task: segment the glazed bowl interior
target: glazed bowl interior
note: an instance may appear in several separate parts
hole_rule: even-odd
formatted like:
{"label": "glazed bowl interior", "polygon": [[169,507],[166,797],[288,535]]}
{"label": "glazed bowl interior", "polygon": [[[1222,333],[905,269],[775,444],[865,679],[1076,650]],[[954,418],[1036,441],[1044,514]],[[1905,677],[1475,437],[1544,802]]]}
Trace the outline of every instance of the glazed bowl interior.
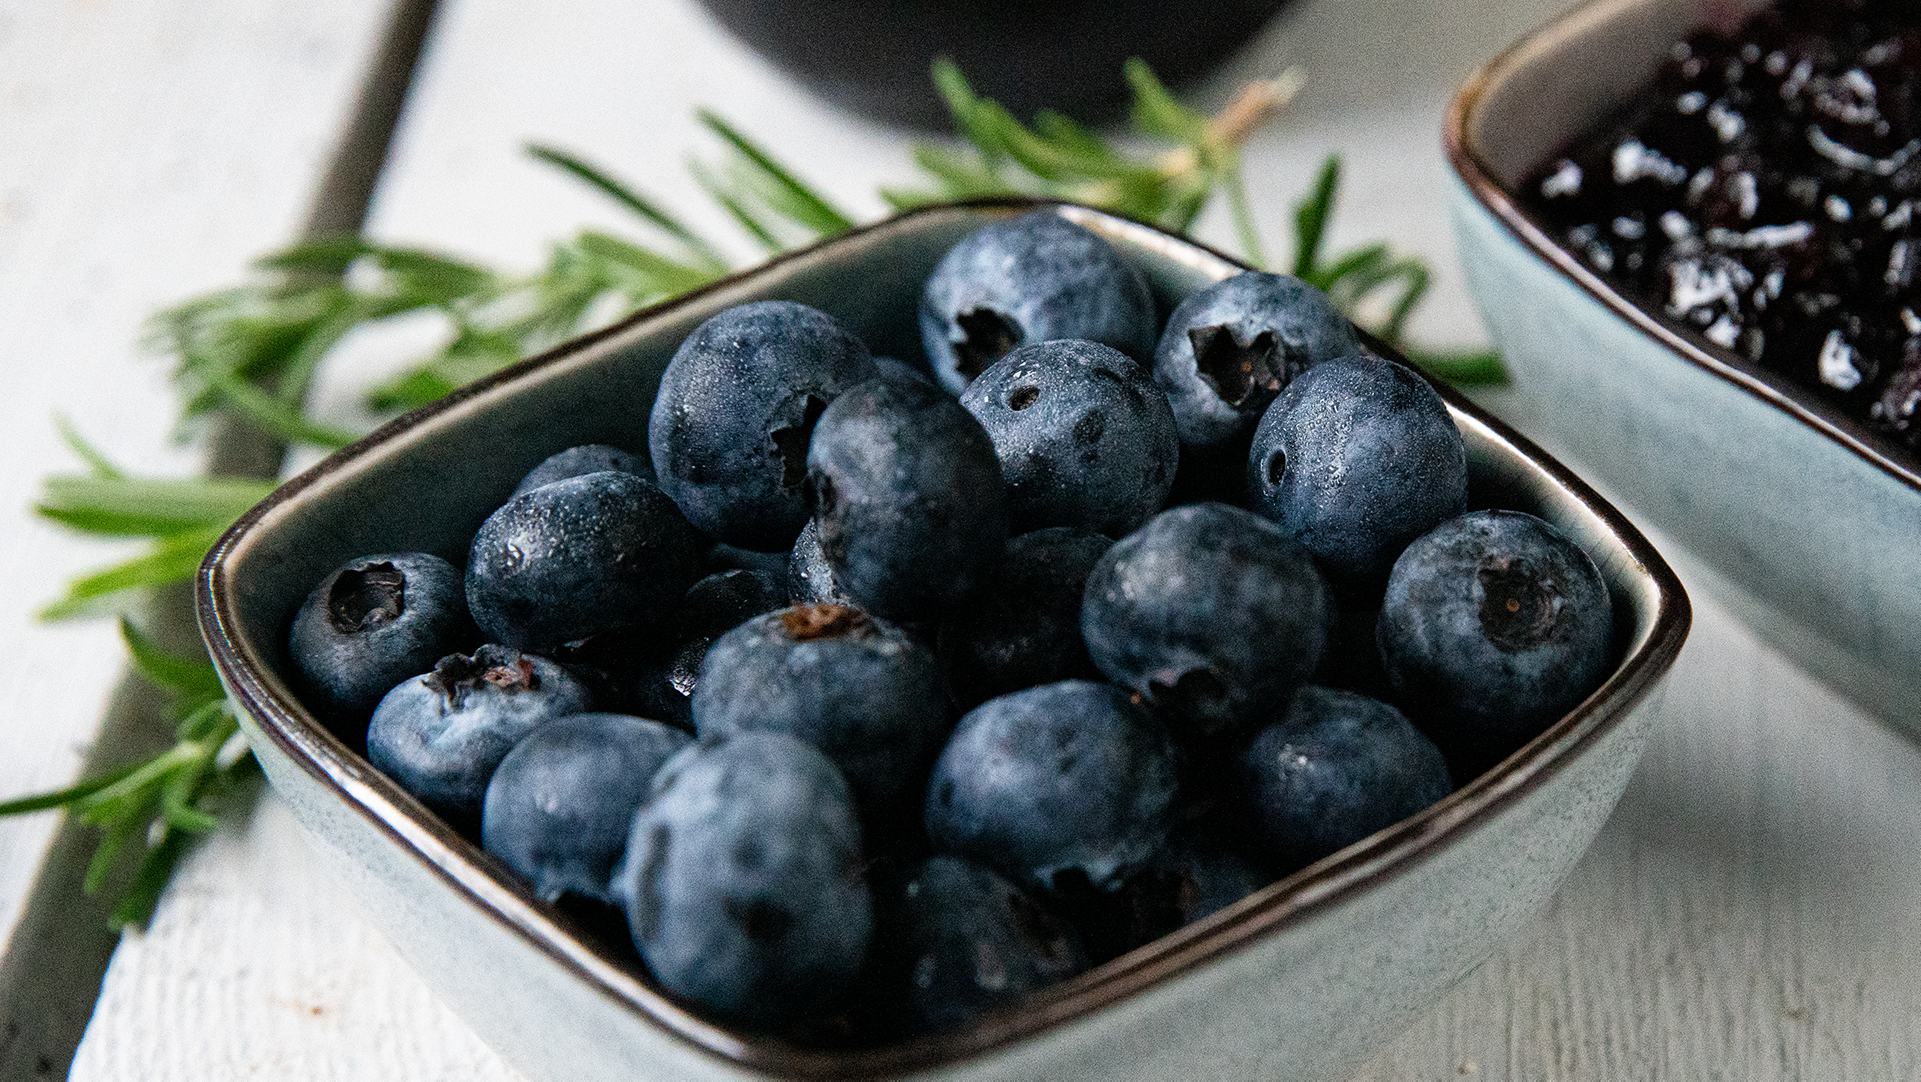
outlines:
{"label": "glazed bowl interior", "polygon": [[[1595,557],[1613,593],[1619,662],[1607,682],[1575,710],[1494,769],[1423,812],[1197,923],[968,1028],[883,1047],[819,1048],[724,1030],[689,1014],[648,984],[631,952],[605,949],[555,907],[540,903],[518,877],[443,824],[314,719],[295,690],[284,642],[292,614],[315,582],[345,559],[377,551],[426,550],[463,565],[472,533],[532,466],[564,447],[595,441],[644,451],[648,412],[662,371],[682,338],[715,312],[752,299],[782,298],[824,308],[881,354],[920,357],[914,300],[935,262],[958,238],[994,218],[1032,209],[1034,203],[990,201],[922,209],[787,257],[532,359],[387,426],[295,479],[240,521],[209,557],[199,583],[202,626],[227,685],[245,710],[251,738],[334,804],[327,811],[371,821],[402,861],[425,869],[469,911],[557,960],[640,1024],[657,1027],[723,1065],[785,1077],[894,1077],[903,1072],[934,1071],[1076,1022],[1145,991],[1164,987],[1431,858],[1563,770],[1628,715],[1670,665],[1686,634],[1687,602],[1671,572],[1633,527],[1577,479],[1518,436],[1449,391],[1444,394],[1469,447],[1472,504],[1529,510],[1559,525]],[[1218,254],[1148,227],[1082,208],[1058,205],[1054,210],[1100,233],[1146,274],[1164,314],[1186,293],[1244,268]]]}

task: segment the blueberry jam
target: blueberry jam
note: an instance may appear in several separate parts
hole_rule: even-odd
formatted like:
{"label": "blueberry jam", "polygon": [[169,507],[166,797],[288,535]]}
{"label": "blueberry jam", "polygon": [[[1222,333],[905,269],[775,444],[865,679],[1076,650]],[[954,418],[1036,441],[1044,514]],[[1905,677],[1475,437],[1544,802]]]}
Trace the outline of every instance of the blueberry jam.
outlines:
{"label": "blueberry jam", "polygon": [[1921,449],[1921,226],[1921,6],[1884,0],[1847,4],[1818,0],[1783,0],[1728,33],[1703,28],[1673,46],[1654,79],[1614,120],[1526,179],[1521,190],[1561,243],[1644,306],[1711,343],[1798,382],[1911,451]]}

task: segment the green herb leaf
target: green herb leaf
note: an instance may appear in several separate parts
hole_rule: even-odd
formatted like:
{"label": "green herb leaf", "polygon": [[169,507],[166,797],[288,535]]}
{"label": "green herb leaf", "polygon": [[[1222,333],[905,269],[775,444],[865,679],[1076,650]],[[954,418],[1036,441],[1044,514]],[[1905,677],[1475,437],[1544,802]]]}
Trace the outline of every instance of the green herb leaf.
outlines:
{"label": "green herb leaf", "polygon": [[1324,162],[1312,188],[1305,198],[1296,205],[1294,213],[1296,238],[1293,275],[1312,282],[1317,271],[1321,245],[1328,222],[1331,218],[1340,180],[1341,160],[1338,155],[1330,155]]}
{"label": "green herb leaf", "polygon": [[254,266],[264,270],[304,273],[338,279],[357,260],[373,252],[376,246],[356,235],[348,234],[310,239],[287,246],[257,259]]}
{"label": "green herb leaf", "polygon": [[1125,62],[1123,73],[1132,93],[1130,122],[1136,130],[1182,144],[1198,143],[1205,137],[1208,126],[1207,116],[1182,104],[1175,99],[1145,61],[1133,56]]}
{"label": "green herb leaf", "polygon": [[64,597],[42,609],[39,615],[42,620],[53,621],[70,618],[93,610],[90,603],[107,596],[125,591],[150,588],[185,580],[195,574],[207,552],[225,531],[224,526],[187,530],[160,539],[148,554],[71,581]]}
{"label": "green herb leaf", "polygon": [[776,254],[786,249],[785,243],[772,228],[749,208],[747,201],[735,195],[724,181],[710,169],[698,162],[689,160],[689,168],[696,181],[703,189],[754,241],[771,254]]}
{"label": "green herb leaf", "polygon": [[800,180],[767,152],[713,112],[704,109],[696,111],[698,119],[742,156],[754,169],[753,175],[766,181],[764,192],[788,216],[821,236],[830,236],[853,229],[855,224],[851,218],[833,206],[826,197]]}
{"label": "green herb leaf", "polygon": [[158,845],[149,849],[133,879],[109,915],[109,928],[117,932],[128,926],[143,927],[149,923],[166,885],[192,842],[192,835],[170,832]]}
{"label": "green herb leaf", "polygon": [[368,260],[383,276],[370,286],[347,286],[363,298],[388,297],[388,305],[374,305],[374,314],[382,316],[425,308],[445,307],[486,297],[501,289],[501,276],[479,265],[424,249],[375,245],[368,248]]}
{"label": "green herb leaf", "polygon": [[198,373],[240,414],[279,438],[291,443],[306,443],[330,449],[342,447],[358,438],[357,434],[310,420],[295,406],[262,390],[254,384],[231,373],[214,368],[205,368]]}
{"label": "green herb leaf", "polygon": [[1457,386],[1499,386],[1508,384],[1511,380],[1497,351],[1445,351],[1410,349],[1406,354],[1416,365],[1434,377]]}
{"label": "green herb leaf", "polygon": [[1264,250],[1246,193],[1237,160],[1223,171],[1223,186],[1226,191],[1231,216],[1242,250],[1244,260],[1257,268],[1264,268],[1267,262]]}
{"label": "green herb leaf", "polygon": [[571,153],[543,144],[527,144],[526,151],[537,159],[557,167],[595,188],[686,245],[697,257],[703,268],[717,275],[727,270],[727,262],[710,243],[672,214],[631,186],[614,178],[604,170]]}
{"label": "green herb leaf", "polygon": [[186,658],[166,652],[136,628],[124,615],[119,621],[120,632],[138,672],[156,685],[178,691],[195,698],[217,698],[225,694],[214,666],[203,658]]}
{"label": "green herb leaf", "polygon": [[77,783],[64,789],[14,799],[0,804],[0,817],[4,817],[69,806],[119,782],[140,768],[145,764],[132,764]]}
{"label": "green herb leaf", "polygon": [[465,385],[495,372],[518,359],[517,345],[510,336],[497,337],[475,332],[460,336],[439,354],[372,389],[368,396],[369,405],[376,410],[407,410],[426,405]]}
{"label": "green herb leaf", "polygon": [[144,824],[136,817],[131,816],[116,822],[106,829],[91,858],[83,880],[83,891],[89,895],[97,893],[104,884],[115,863],[116,859],[128,840],[144,829]]}
{"label": "green herb leaf", "polygon": [[932,81],[946,105],[960,135],[973,144],[981,155],[983,167],[988,174],[994,174],[1003,156],[997,138],[980,116],[982,100],[976,96],[960,68],[949,57],[934,58],[931,67]]}
{"label": "green herb leaf", "polygon": [[66,415],[57,413],[52,421],[63,443],[88,466],[95,478],[113,479],[123,477],[123,471],[100,451],[84,438]]}
{"label": "green herb leaf", "polygon": [[632,276],[627,290],[632,295],[650,300],[677,295],[707,284],[720,276],[718,272],[703,266],[694,266],[669,259],[625,240],[603,233],[589,230],[581,233],[576,240],[582,250],[622,269]]}
{"label": "green herb leaf", "polygon": [[230,479],[202,478],[143,478],[95,475],[88,476],[56,475],[44,479],[42,496],[34,508],[38,514],[77,529],[102,535],[158,537],[193,529],[224,528],[272,492],[275,483]]}

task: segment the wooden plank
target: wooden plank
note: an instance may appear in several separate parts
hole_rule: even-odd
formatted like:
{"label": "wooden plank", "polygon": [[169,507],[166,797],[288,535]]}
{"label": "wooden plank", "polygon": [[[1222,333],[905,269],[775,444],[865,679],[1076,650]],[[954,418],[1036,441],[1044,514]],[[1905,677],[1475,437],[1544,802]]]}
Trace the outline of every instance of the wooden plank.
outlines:
{"label": "wooden plank", "polygon": [[[32,616],[76,572],[128,554],[126,547],[84,541],[29,516],[41,475],[80,468],[52,427],[58,411],[120,462],[151,472],[190,472],[198,457],[168,439],[175,408],[164,363],[137,351],[142,319],[163,305],[232,279],[261,248],[291,235],[314,197],[314,178],[327,161],[387,9],[387,0],[352,0],[320,13],[298,4],[129,0],[111,5],[0,3],[0,224],[0,355],[9,358],[9,393],[0,405],[0,452],[9,467],[0,478],[0,629],[9,645],[9,672],[0,707],[11,721],[0,769],[0,792],[8,796],[67,785],[87,762],[118,761],[167,736],[159,698],[133,680],[115,689],[125,661],[110,622],[41,625]],[[115,937],[106,930],[104,900],[81,899],[77,887],[93,833],[43,815],[0,822],[0,1077],[40,1077],[63,1072],[89,1013]],[[171,637],[191,636],[190,617]]]}

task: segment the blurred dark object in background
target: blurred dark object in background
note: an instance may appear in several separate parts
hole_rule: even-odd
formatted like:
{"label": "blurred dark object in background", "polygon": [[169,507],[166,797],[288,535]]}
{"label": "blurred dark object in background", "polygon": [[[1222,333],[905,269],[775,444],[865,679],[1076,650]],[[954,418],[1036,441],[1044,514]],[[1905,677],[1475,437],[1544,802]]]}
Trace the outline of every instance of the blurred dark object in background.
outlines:
{"label": "blurred dark object in background", "polygon": [[1131,56],[1142,57],[1166,83],[1177,86],[1203,75],[1238,51],[1286,0],[700,0],[732,33],[829,101],[873,118],[946,131],[949,116],[929,80],[930,61],[938,55],[952,57],[981,96],[996,99],[1024,121],[1038,108],[1050,108],[1091,124],[1120,118],[1129,95],[1122,76],[1122,63]]}

